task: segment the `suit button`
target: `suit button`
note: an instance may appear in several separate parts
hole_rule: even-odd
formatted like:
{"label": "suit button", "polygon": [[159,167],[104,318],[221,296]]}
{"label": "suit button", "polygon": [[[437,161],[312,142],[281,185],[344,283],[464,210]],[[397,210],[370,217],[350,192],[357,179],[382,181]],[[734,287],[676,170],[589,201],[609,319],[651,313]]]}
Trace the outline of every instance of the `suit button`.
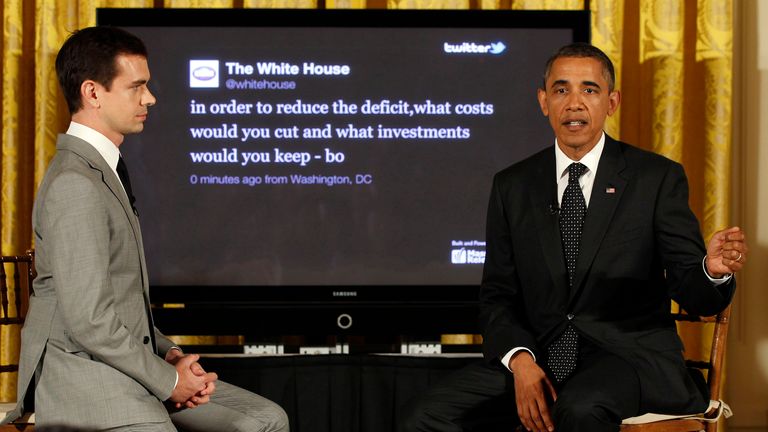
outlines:
{"label": "suit button", "polygon": [[150,337],[148,336],[144,336],[143,341],[144,344],[148,344],[150,341]]}

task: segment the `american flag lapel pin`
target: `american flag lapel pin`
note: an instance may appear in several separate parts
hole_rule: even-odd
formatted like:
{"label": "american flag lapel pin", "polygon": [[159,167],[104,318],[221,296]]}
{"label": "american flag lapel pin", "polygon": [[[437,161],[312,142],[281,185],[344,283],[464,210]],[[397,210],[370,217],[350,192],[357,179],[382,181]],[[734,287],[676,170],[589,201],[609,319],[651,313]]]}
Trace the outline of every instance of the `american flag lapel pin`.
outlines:
{"label": "american flag lapel pin", "polygon": [[607,187],[605,190],[606,193],[609,194],[614,194],[616,191],[617,190],[613,187]]}

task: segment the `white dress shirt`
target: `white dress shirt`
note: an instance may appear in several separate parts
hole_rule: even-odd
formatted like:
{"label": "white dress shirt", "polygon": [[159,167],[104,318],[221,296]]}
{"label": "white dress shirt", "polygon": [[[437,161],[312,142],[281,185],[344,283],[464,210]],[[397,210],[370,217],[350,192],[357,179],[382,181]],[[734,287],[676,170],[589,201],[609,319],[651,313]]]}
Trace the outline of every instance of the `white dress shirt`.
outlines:
{"label": "white dress shirt", "polygon": [[[87,126],[72,121],[70,124],[66,134],[82,139],[94,147],[97,151],[107,163],[115,176],[119,179],[116,169],[119,160],[121,156],[119,149],[114,143],[101,133]],[[120,185],[124,188],[120,180]]]}

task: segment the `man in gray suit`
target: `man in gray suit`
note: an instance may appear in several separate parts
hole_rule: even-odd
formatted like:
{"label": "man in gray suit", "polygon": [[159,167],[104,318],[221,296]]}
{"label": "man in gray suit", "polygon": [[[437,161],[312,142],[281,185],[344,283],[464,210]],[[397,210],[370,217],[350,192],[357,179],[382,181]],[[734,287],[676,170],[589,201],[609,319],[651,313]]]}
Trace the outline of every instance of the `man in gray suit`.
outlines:
{"label": "man in gray suit", "polygon": [[146,86],[150,78],[146,48],[141,40],[121,29],[97,26],[75,32],[63,45],[56,59],[56,70],[73,119],[66,134],[59,135],[56,153],[39,188],[33,213],[37,275],[22,338],[17,407],[2,422],[13,421],[23,410],[23,400],[31,380],[36,378],[35,407],[38,430],[86,430],[175,431],[175,425],[189,431],[288,431],[287,415],[279,406],[260,396],[217,380],[215,373],[206,373],[197,361],[198,355],[186,355],[154,327],[149,303],[148,282],[141,233],[125,165],[118,150],[126,134],[142,132],[149,108],[157,101]]}

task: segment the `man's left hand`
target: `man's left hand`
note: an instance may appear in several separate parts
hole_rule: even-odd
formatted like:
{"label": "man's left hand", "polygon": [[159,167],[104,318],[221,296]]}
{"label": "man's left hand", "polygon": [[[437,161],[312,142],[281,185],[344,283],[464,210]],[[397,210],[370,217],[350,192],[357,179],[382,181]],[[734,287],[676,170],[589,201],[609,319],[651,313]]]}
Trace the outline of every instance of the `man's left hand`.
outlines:
{"label": "man's left hand", "polygon": [[[211,381],[206,384],[206,387],[188,400],[183,404],[177,402],[174,406],[178,409],[185,407],[190,409],[209,402],[210,401],[210,397],[215,391],[215,381]],[[174,365],[182,358],[186,355],[180,350],[172,347],[166,354],[165,361],[173,365]],[[206,372],[198,362],[193,362],[190,367],[191,371],[198,376],[206,375]]]}
{"label": "man's left hand", "polygon": [[748,249],[745,236],[742,230],[738,227],[732,227],[716,232],[711,238],[707,246],[706,269],[709,275],[713,278],[720,278],[728,274],[734,273],[742,269],[743,265],[747,259]]}

